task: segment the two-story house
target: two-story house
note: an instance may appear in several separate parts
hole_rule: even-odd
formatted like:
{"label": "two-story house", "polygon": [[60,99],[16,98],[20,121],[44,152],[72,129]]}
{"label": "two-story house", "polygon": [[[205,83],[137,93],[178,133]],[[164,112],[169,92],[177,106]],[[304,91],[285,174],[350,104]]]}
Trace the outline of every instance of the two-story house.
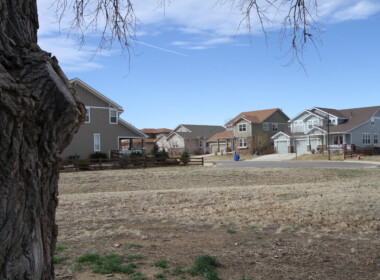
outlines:
{"label": "two-story house", "polygon": [[364,147],[368,146],[375,147],[379,147],[380,123],[380,106],[374,106],[372,107],[356,108],[339,110],[327,108],[315,107],[310,110],[304,110],[289,121],[289,125],[290,131],[286,131],[278,133],[272,137],[274,144],[277,153],[296,153],[300,154],[336,150],[340,151],[353,149],[354,146]]}
{"label": "two-story house", "polygon": [[86,108],[86,117],[84,122],[68,147],[62,152],[61,157],[66,158],[73,156],[78,156],[81,158],[88,158],[91,153],[98,152],[102,152],[108,154],[113,150],[133,150],[135,146],[135,142],[139,142],[140,150],[144,147],[144,140],[147,136],[132,125],[121,119],[120,115],[123,111],[122,107],[79,79],[77,78],[70,81],[77,93],[80,99],[84,104]]}
{"label": "two-story house", "polygon": [[162,134],[158,136],[155,142],[159,147],[164,149],[172,154],[181,154],[184,150],[191,154],[204,154],[209,153],[209,149],[207,141],[210,137],[216,133],[221,132],[226,130],[223,126],[201,125],[196,125],[180,124],[167,136]]}
{"label": "two-story house", "polygon": [[[233,141],[229,143],[235,153],[240,154],[248,154],[261,153],[271,148],[271,137],[280,131],[287,131],[289,117],[279,108],[272,108],[274,109],[269,109],[244,112],[241,113],[225,124],[228,130],[232,132],[233,136]],[[213,141],[218,141],[218,138],[213,138]],[[221,136],[225,138],[225,135]]]}

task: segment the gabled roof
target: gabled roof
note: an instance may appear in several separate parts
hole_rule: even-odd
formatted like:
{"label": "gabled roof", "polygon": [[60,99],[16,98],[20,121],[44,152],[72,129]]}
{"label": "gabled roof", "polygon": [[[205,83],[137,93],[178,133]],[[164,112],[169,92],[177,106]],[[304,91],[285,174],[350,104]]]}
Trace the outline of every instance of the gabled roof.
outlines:
{"label": "gabled roof", "polygon": [[[176,129],[171,132],[168,138],[169,138],[174,134],[176,134],[180,136],[185,139],[198,139],[200,138],[207,139],[209,138],[216,133],[224,131],[226,129],[222,126],[203,125],[199,125],[179,124]],[[189,132],[180,132],[176,131],[179,127],[183,127],[189,130]]]}
{"label": "gabled roof", "polygon": [[291,135],[292,134],[288,132],[284,132],[280,131],[279,132],[272,136],[271,138],[274,139],[282,135],[288,137],[288,139]]}
{"label": "gabled roof", "polygon": [[141,138],[147,138],[149,137],[145,134],[141,132],[141,131],[131,124],[120,118],[119,119],[119,124],[120,124],[135,132],[136,134],[140,135]]}
{"label": "gabled roof", "polygon": [[158,134],[165,133],[167,134],[171,132],[172,130],[165,128],[153,129],[145,128],[140,130],[142,131],[140,132],[151,134]]}
{"label": "gabled roof", "polygon": [[[380,106],[373,106],[371,107],[356,108],[339,110],[343,115],[347,116],[348,120],[344,123],[337,125],[328,127],[331,133],[338,132],[347,132],[355,128],[371,119],[380,109]],[[326,126],[324,129],[327,130]]]}
{"label": "gabled roof", "polygon": [[124,111],[122,106],[113,101],[102,94],[84,82],[78,78],[74,78],[69,81],[71,84],[75,84],[79,85],[105,102],[117,108],[119,112],[123,112]]}
{"label": "gabled roof", "polygon": [[231,126],[237,121],[242,118],[254,123],[261,123],[263,122],[273,114],[277,111],[281,111],[282,113],[281,109],[277,108],[260,110],[253,111],[243,112],[238,115],[234,118],[225,124],[225,126]]}
{"label": "gabled roof", "polygon": [[336,117],[343,119],[347,119],[347,116],[340,111],[342,110],[338,110],[329,108],[316,107],[311,110],[311,111],[315,111],[315,109],[320,110],[329,114]]}
{"label": "gabled roof", "polygon": [[294,117],[288,120],[289,123],[293,121],[299,117],[300,116],[304,114],[309,114],[304,118],[302,120],[309,118],[311,116],[315,116],[319,118],[324,118],[324,116],[323,116],[317,112],[313,111],[313,109],[311,110],[305,110],[299,113]]}
{"label": "gabled roof", "polygon": [[230,139],[234,137],[233,131],[229,130],[225,130],[225,131],[217,133],[210,137],[207,141],[210,142],[220,140]]}

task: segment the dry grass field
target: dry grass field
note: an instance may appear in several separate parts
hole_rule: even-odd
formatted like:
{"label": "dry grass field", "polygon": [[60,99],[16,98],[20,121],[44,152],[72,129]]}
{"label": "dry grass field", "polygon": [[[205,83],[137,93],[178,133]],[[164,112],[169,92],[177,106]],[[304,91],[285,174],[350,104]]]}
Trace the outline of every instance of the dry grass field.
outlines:
{"label": "dry grass field", "polygon": [[[61,174],[59,189],[60,203],[57,212],[57,221],[59,233],[56,257],[56,267],[57,279],[129,279],[133,280],[154,279],[204,279],[208,280],[225,279],[231,280],[286,279],[380,279],[380,167],[355,169],[272,169],[197,167],[174,167],[146,169],[69,173]],[[203,255],[214,256],[221,264],[212,272],[193,276],[187,271],[198,257]],[[129,266],[130,270],[124,273],[101,271],[105,274],[94,273],[98,267],[106,267],[107,259],[117,258],[117,265]],[[79,257],[95,256],[87,253],[97,254],[98,261],[80,261]]]}

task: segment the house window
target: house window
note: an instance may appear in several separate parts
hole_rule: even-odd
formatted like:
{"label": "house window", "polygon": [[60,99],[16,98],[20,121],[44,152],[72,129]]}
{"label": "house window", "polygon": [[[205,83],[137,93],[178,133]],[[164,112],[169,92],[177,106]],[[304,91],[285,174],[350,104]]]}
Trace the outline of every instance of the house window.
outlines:
{"label": "house window", "polygon": [[278,124],[277,123],[273,123],[272,126],[272,131],[278,131]]}
{"label": "house window", "polygon": [[247,143],[246,138],[240,138],[239,141],[239,147],[242,148],[246,148],[247,147]]}
{"label": "house window", "polygon": [[364,133],[362,134],[363,144],[370,144],[371,140],[370,142],[370,133]]}
{"label": "house window", "polygon": [[239,124],[239,132],[243,132],[247,131],[247,125],[245,124]]}
{"label": "house window", "polygon": [[374,144],[378,144],[379,143],[378,140],[378,135],[379,134],[375,133],[373,135],[373,142]]}
{"label": "house window", "polygon": [[343,143],[343,136],[334,136],[334,144],[339,145]]}
{"label": "house window", "polygon": [[[311,120],[307,121],[308,130],[309,129],[310,129],[318,125],[319,125],[319,121],[317,120]],[[331,122],[331,120],[328,121]]]}
{"label": "house window", "polygon": [[179,148],[179,146],[178,141],[173,141],[172,143],[172,147],[175,148]]}
{"label": "house window", "polygon": [[85,123],[90,123],[90,108],[88,107],[85,108],[86,112]]}
{"label": "house window", "polygon": [[100,146],[101,148],[100,143],[100,134],[94,134],[94,152],[96,152],[101,151]]}
{"label": "house window", "polygon": [[269,123],[263,123],[263,131],[269,131]]}
{"label": "house window", "polygon": [[109,118],[110,118],[109,120],[110,124],[117,124],[117,111],[114,109],[110,109],[109,112]]}

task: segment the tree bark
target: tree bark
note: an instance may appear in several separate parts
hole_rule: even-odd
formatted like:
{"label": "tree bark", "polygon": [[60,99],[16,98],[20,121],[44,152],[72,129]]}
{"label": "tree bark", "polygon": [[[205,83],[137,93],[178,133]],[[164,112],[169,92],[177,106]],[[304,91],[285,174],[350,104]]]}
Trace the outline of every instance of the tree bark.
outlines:
{"label": "tree bark", "polygon": [[55,223],[55,213],[58,202],[58,186],[60,153],[69,143],[83,121],[85,113],[83,104],[79,101],[74,91],[54,57],[40,49],[37,44],[38,19],[37,15],[36,0],[0,0],[0,170],[0,279],[54,279],[53,257],[57,234],[57,227]]}

